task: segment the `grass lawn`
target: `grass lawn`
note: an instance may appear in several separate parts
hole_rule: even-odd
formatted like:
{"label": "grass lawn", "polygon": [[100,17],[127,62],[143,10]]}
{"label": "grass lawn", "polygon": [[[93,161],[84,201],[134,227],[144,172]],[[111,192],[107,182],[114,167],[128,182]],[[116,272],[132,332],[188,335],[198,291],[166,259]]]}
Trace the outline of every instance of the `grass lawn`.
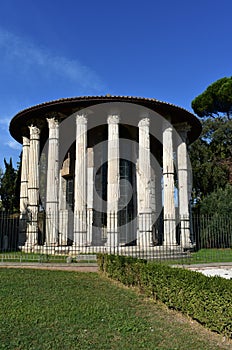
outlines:
{"label": "grass lawn", "polygon": [[228,248],[224,249],[202,249],[198,251],[194,252],[192,252],[189,256],[185,257],[182,257],[178,259],[170,259],[162,260],[163,263],[167,263],[168,265],[179,264],[183,265],[184,264],[189,265],[196,264],[200,264],[219,263],[217,264],[224,263],[232,263],[232,250],[231,248]]}
{"label": "grass lawn", "polygon": [[198,263],[204,263],[212,262],[210,263],[219,262],[232,262],[232,249],[228,248],[226,249],[202,249],[197,252],[193,253],[192,254],[191,263],[197,264]]}
{"label": "grass lawn", "polygon": [[176,349],[193,350],[232,349],[232,344],[223,343],[222,337],[205,330],[202,326],[175,312],[167,309],[162,304],[146,299],[132,290],[121,286],[95,273],[84,273],[57,271],[18,269],[10,269],[0,268],[0,349],[21,350],[33,349],[38,350],[74,349],[83,350],[89,349],[98,350],[161,349],[167,349],[172,350]]}
{"label": "grass lawn", "polygon": [[[191,253],[190,257],[182,257],[178,259],[168,259],[162,261],[168,264],[189,264],[212,263],[221,263],[232,262],[232,251],[231,247],[226,249],[202,249],[196,252]],[[52,255],[35,253],[13,252],[0,252],[0,262],[23,262],[46,263],[66,263],[67,256],[63,255]],[[92,262],[84,260],[83,262]]]}
{"label": "grass lawn", "polygon": [[24,262],[45,263],[50,263],[48,262],[57,263],[66,263],[67,256],[63,255],[54,255],[35,253],[26,253],[19,251],[14,251],[10,252],[1,252],[0,255],[0,262]]}

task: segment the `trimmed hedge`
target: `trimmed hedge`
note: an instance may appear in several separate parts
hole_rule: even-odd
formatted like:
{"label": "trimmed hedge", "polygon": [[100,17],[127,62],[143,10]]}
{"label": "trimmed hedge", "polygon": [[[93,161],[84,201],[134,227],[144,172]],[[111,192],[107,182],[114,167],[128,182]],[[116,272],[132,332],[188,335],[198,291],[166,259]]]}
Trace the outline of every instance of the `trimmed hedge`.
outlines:
{"label": "trimmed hedge", "polygon": [[100,271],[106,273],[108,277],[119,281],[128,286],[138,286],[142,292],[151,297],[160,300],[170,308],[180,311],[188,315],[213,331],[220,333],[232,339],[232,281],[224,279],[220,277],[208,277],[198,272],[187,270],[182,268],[172,267],[160,263],[143,260],[130,257],[102,254],[98,254],[97,258]]}

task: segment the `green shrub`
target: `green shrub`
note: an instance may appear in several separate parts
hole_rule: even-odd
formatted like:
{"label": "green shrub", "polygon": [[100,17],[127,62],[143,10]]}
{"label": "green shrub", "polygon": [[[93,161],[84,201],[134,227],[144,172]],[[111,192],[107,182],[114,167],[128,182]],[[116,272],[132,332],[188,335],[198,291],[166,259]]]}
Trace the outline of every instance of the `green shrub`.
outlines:
{"label": "green shrub", "polygon": [[200,273],[180,268],[175,268],[156,262],[148,262],[130,257],[102,254],[98,256],[98,262],[100,270],[105,273],[111,278],[115,279],[129,286],[138,286],[142,292],[151,297],[160,300],[170,308],[183,312],[207,327],[213,331],[220,333],[232,338],[232,284],[230,280],[223,279],[219,277],[207,277]]}

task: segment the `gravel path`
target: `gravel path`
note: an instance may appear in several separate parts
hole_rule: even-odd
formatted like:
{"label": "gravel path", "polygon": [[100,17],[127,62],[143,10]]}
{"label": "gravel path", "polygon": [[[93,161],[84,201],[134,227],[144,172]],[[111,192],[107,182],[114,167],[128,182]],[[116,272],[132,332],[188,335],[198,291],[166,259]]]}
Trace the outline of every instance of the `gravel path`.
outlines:
{"label": "gravel path", "polygon": [[[96,263],[88,263],[84,264],[78,263],[66,264],[44,263],[24,263],[4,262],[0,262],[0,268],[29,268],[33,269],[54,270],[70,271],[89,272],[98,272],[98,267]],[[221,264],[213,264],[191,265],[187,265],[181,266],[194,271],[200,272],[207,276],[219,276],[228,279],[232,279],[232,263]]]}
{"label": "gravel path", "polygon": [[58,264],[48,263],[50,264],[42,263],[43,264],[37,263],[19,263],[7,262],[4,262],[0,263],[0,268],[29,268],[33,269],[54,270],[70,271],[87,272],[98,272],[98,268],[97,264],[90,264],[92,263],[86,264]]}

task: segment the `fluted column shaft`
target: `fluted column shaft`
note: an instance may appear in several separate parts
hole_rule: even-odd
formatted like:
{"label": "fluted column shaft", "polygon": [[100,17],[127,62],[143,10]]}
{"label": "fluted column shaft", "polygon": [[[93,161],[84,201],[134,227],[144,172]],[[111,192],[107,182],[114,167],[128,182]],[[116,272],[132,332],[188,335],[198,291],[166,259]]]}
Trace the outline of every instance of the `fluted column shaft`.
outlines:
{"label": "fluted column shaft", "polygon": [[59,122],[54,118],[47,118],[48,125],[49,129],[48,148],[47,178],[46,203],[46,245],[52,246],[57,245],[58,241],[58,202],[59,180]]}
{"label": "fluted column shaft", "polygon": [[118,211],[120,192],[120,166],[119,143],[119,115],[110,115],[107,120],[108,124],[108,157],[107,194],[107,241],[106,245],[110,247],[117,247],[119,243],[118,230]]}
{"label": "fluted column shaft", "polygon": [[137,179],[138,183],[137,190],[138,210],[139,228],[137,238],[137,244],[141,246],[148,246],[152,245],[152,200],[151,202],[152,196],[151,169],[150,150],[150,139],[149,130],[150,122],[149,118],[144,118],[138,123],[139,131],[139,157],[137,167]]}
{"label": "fluted column shaft", "polygon": [[174,190],[174,170],[173,147],[173,128],[171,124],[167,121],[165,121],[163,127],[163,197],[164,219],[164,245],[172,247],[170,246],[176,245],[176,230],[175,213]]}
{"label": "fluted column shaft", "polygon": [[70,208],[67,209],[66,197],[67,191],[67,185],[66,180],[62,177],[60,172],[59,177],[59,235],[59,244],[63,246],[63,245],[67,245],[68,239],[68,228],[69,214]]}
{"label": "fluted column shaft", "polygon": [[29,163],[30,141],[27,137],[23,136],[22,139],[23,139],[22,158],[21,172],[20,193],[20,219],[19,240],[19,246],[23,245],[25,243],[26,237],[26,218],[28,202],[28,181]]}
{"label": "fluted column shaft", "polygon": [[93,217],[94,197],[94,152],[93,148],[88,148],[87,153],[87,182],[88,186],[87,197],[87,245],[91,245],[93,238]]}
{"label": "fluted column shaft", "polygon": [[22,158],[21,176],[20,191],[20,213],[24,213],[26,211],[28,203],[28,181],[29,161],[30,141],[27,137],[22,136],[23,141]]}
{"label": "fluted column shaft", "polygon": [[75,182],[74,205],[74,245],[79,246],[86,245],[87,241],[86,213],[87,202],[86,189],[87,163],[86,159],[87,143],[87,119],[85,115],[76,115],[76,150],[75,173]]}
{"label": "fluted column shaft", "polygon": [[180,135],[177,146],[177,153],[178,175],[178,184],[179,206],[180,233],[180,243],[183,248],[188,248],[191,246],[190,235],[190,228],[189,205],[189,182],[188,178],[189,176],[187,146],[186,141],[187,143],[187,131],[189,130],[188,126],[184,127],[178,127],[178,134]]}
{"label": "fluted column shaft", "polygon": [[38,220],[39,196],[39,152],[40,144],[40,129],[32,125],[29,127],[30,131],[30,142],[29,161],[28,186],[28,215],[29,217],[27,229],[27,239],[26,244],[31,248],[38,243]]}

